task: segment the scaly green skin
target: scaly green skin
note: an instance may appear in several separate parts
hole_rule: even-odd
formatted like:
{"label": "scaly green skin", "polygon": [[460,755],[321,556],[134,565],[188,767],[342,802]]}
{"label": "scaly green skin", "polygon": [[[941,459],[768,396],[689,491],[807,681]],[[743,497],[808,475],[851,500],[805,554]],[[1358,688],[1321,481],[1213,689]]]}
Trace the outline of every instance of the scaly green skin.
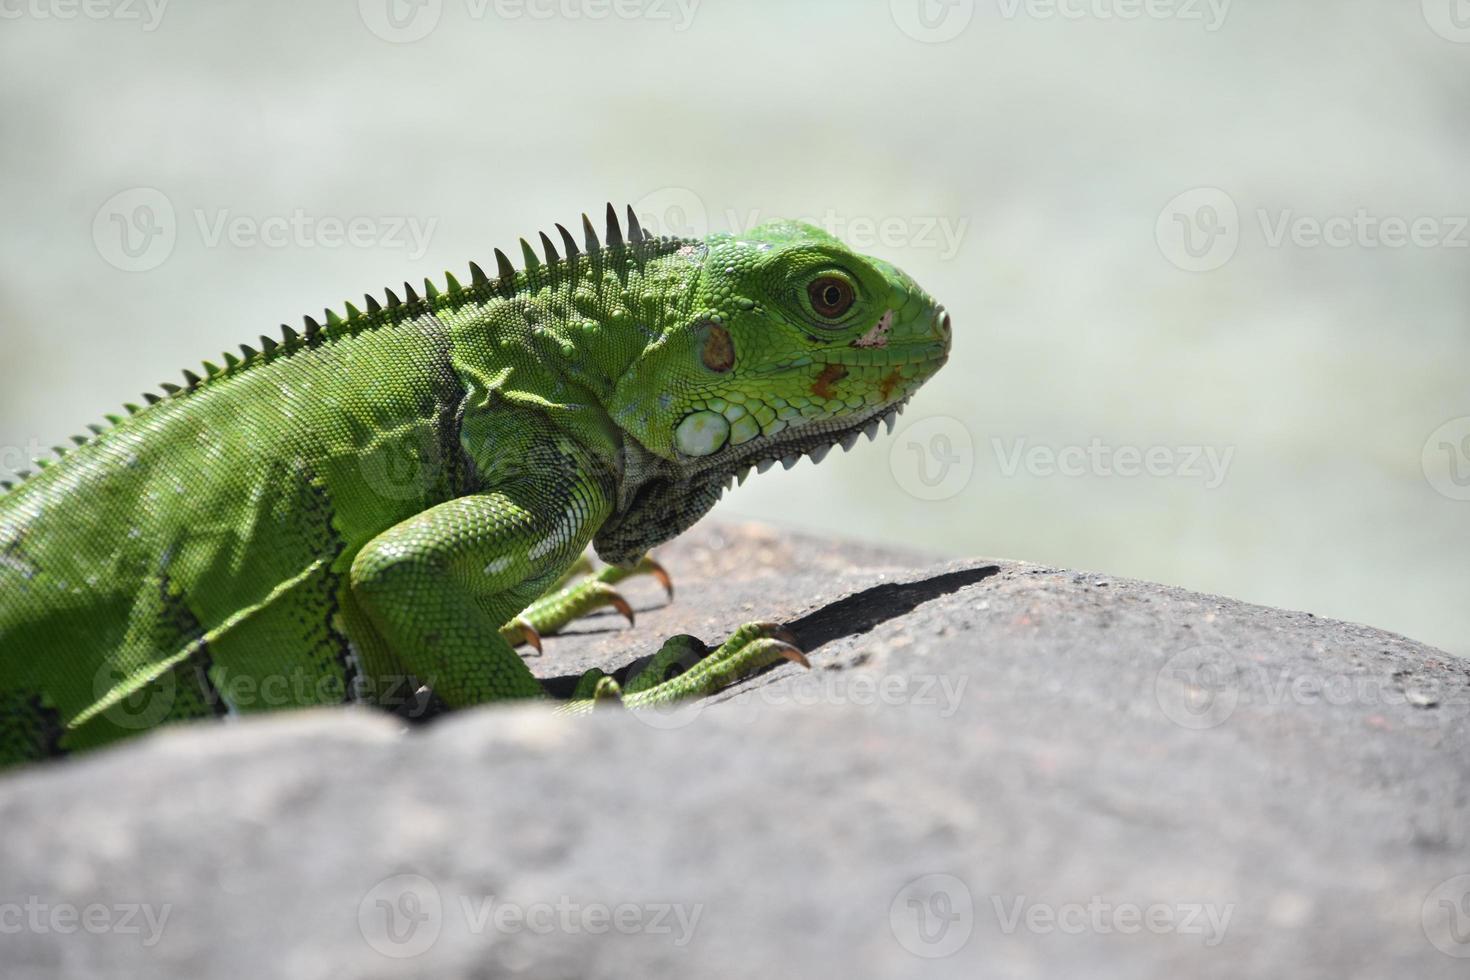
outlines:
{"label": "scaly green skin", "polygon": [[[497,252],[501,277],[407,293],[293,332],[173,386],[0,497],[0,765],[97,746],[167,721],[352,700],[390,704],[426,683],[451,708],[544,694],[512,646],[522,609],[551,628],[599,603],[619,573],[582,587],[597,593],[532,603],[560,581],[590,543],[606,561],[623,568],[694,523],[752,465],[819,455],[889,417],[948,357],[949,316],[903,274],[805,225],[772,222],[740,238],[649,239],[630,214],[626,240],[611,208],[605,244],[588,227],[580,249],[562,228],[563,255],[543,235],[544,261],[527,246],[521,272]],[[783,657],[798,659],[775,627],[754,624],[693,669],[667,681],[663,674],[698,642],[676,637],[624,698],[633,707],[706,692]],[[616,694],[611,681],[591,676],[581,694]],[[851,310],[824,317],[847,300],[833,278],[850,285]]]}

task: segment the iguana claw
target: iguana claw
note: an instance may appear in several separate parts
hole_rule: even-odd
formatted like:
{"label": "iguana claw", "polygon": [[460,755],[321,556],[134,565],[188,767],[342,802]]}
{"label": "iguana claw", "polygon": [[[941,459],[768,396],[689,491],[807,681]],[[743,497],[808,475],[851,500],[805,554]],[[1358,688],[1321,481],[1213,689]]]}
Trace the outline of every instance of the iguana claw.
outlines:
{"label": "iguana claw", "polygon": [[650,575],[663,586],[668,600],[672,601],[674,597],[674,588],[671,577],[664,567],[650,557],[646,557],[640,561],[638,570],[643,571]]}
{"label": "iguana claw", "polygon": [[672,601],[674,594],[674,588],[671,577],[665,568],[650,556],[645,555],[632,567],[625,568],[610,566],[597,571],[594,576],[597,580],[610,584],[615,584],[638,575],[649,575],[661,584],[665,591],[668,599]]}
{"label": "iguana claw", "polygon": [[532,647],[536,652],[535,656],[541,656],[544,652],[541,633],[523,616],[519,616],[501,630],[501,636],[514,647],[524,644]]}
{"label": "iguana claw", "polygon": [[803,652],[795,646],[780,640],[772,640],[771,651],[786,659],[807,669],[811,669],[811,664]]}
{"label": "iguana claw", "polygon": [[621,594],[613,590],[609,589],[602,595],[602,599],[605,604],[613,608],[626,618],[630,627],[635,626],[635,614],[633,608]]}
{"label": "iguana claw", "polygon": [[789,645],[794,649],[799,648],[799,642],[794,633],[783,624],[770,621],[751,623],[742,627],[737,633],[747,630],[757,632],[760,636],[781,641]]}

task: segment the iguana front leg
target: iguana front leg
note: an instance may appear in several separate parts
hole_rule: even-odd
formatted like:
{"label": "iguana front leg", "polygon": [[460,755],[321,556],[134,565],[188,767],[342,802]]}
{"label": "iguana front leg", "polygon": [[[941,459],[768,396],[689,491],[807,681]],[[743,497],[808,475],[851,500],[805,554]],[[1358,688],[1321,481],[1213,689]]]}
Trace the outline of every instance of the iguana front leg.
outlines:
{"label": "iguana front leg", "polygon": [[[429,509],[385,531],[361,549],[351,566],[352,603],[374,635],[363,647],[386,652],[388,660],[431,689],[452,709],[494,701],[544,696],[543,690],[504,633],[522,610],[552,625],[609,584],[641,570],[656,574],[652,565],[610,570],[549,597],[540,607],[533,601],[576,562],[613,505],[599,482],[561,469],[562,475],[543,482],[519,481],[504,488],[454,499]],[[784,657],[805,664],[790,636],[771,624],[749,624],[711,654],[692,636],[669,639],[647,668],[631,681],[624,702],[634,708],[709,694]],[[578,696],[616,697],[622,694],[611,680],[594,670],[578,686]],[[670,678],[675,666],[688,669]]]}
{"label": "iguana front leg", "polygon": [[453,708],[506,699],[542,696],[542,687],[502,635],[501,627],[527,606],[579,556],[611,506],[604,492],[593,481],[570,478],[547,485],[529,484],[458,498],[434,507],[389,529],[367,544],[355,558],[351,571],[352,596],[394,659]]}
{"label": "iguana front leg", "polygon": [[[353,598],[392,657],[454,709],[499,700],[543,696],[543,690],[496,624],[507,621],[582,552],[609,504],[591,484],[581,483],[558,495],[524,491],[475,494],[440,504],[388,530],[369,543],[354,560],[351,573]],[[783,658],[807,665],[789,633],[774,624],[754,623],[741,628],[713,653],[692,636],[673,636],[629,685],[625,696],[601,671],[590,671],[579,684],[572,707],[583,707],[594,699],[621,696],[628,707],[644,707],[710,694]],[[675,667],[688,668],[669,678]]]}

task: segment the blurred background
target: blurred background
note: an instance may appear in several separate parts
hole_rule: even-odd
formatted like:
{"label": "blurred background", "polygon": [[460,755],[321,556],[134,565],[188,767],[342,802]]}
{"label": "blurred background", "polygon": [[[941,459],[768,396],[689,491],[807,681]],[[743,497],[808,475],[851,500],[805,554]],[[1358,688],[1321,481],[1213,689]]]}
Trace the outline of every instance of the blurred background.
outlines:
{"label": "blurred background", "polygon": [[1470,3],[1230,0],[341,0],[323,3],[9,0],[0,5],[0,204],[9,224],[0,244],[0,471],[7,471],[202,359],[366,291],[451,270],[608,201],[631,202],[659,232],[740,231],[770,216],[804,217],[907,270],[954,313],[954,359],[914,401],[895,436],[747,483],[715,513],[948,554],[1006,557],[1142,578],[1373,624],[1470,656],[1470,125]]}

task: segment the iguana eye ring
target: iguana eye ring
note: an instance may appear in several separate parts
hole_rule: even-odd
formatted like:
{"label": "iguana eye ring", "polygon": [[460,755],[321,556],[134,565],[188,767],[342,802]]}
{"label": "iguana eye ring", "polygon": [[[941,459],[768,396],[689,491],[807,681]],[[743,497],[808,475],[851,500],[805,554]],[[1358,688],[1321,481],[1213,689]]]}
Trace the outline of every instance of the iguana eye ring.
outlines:
{"label": "iguana eye ring", "polygon": [[832,320],[839,319],[852,309],[856,298],[853,286],[846,279],[829,275],[816,278],[808,286],[808,297],[814,311],[821,317]]}

